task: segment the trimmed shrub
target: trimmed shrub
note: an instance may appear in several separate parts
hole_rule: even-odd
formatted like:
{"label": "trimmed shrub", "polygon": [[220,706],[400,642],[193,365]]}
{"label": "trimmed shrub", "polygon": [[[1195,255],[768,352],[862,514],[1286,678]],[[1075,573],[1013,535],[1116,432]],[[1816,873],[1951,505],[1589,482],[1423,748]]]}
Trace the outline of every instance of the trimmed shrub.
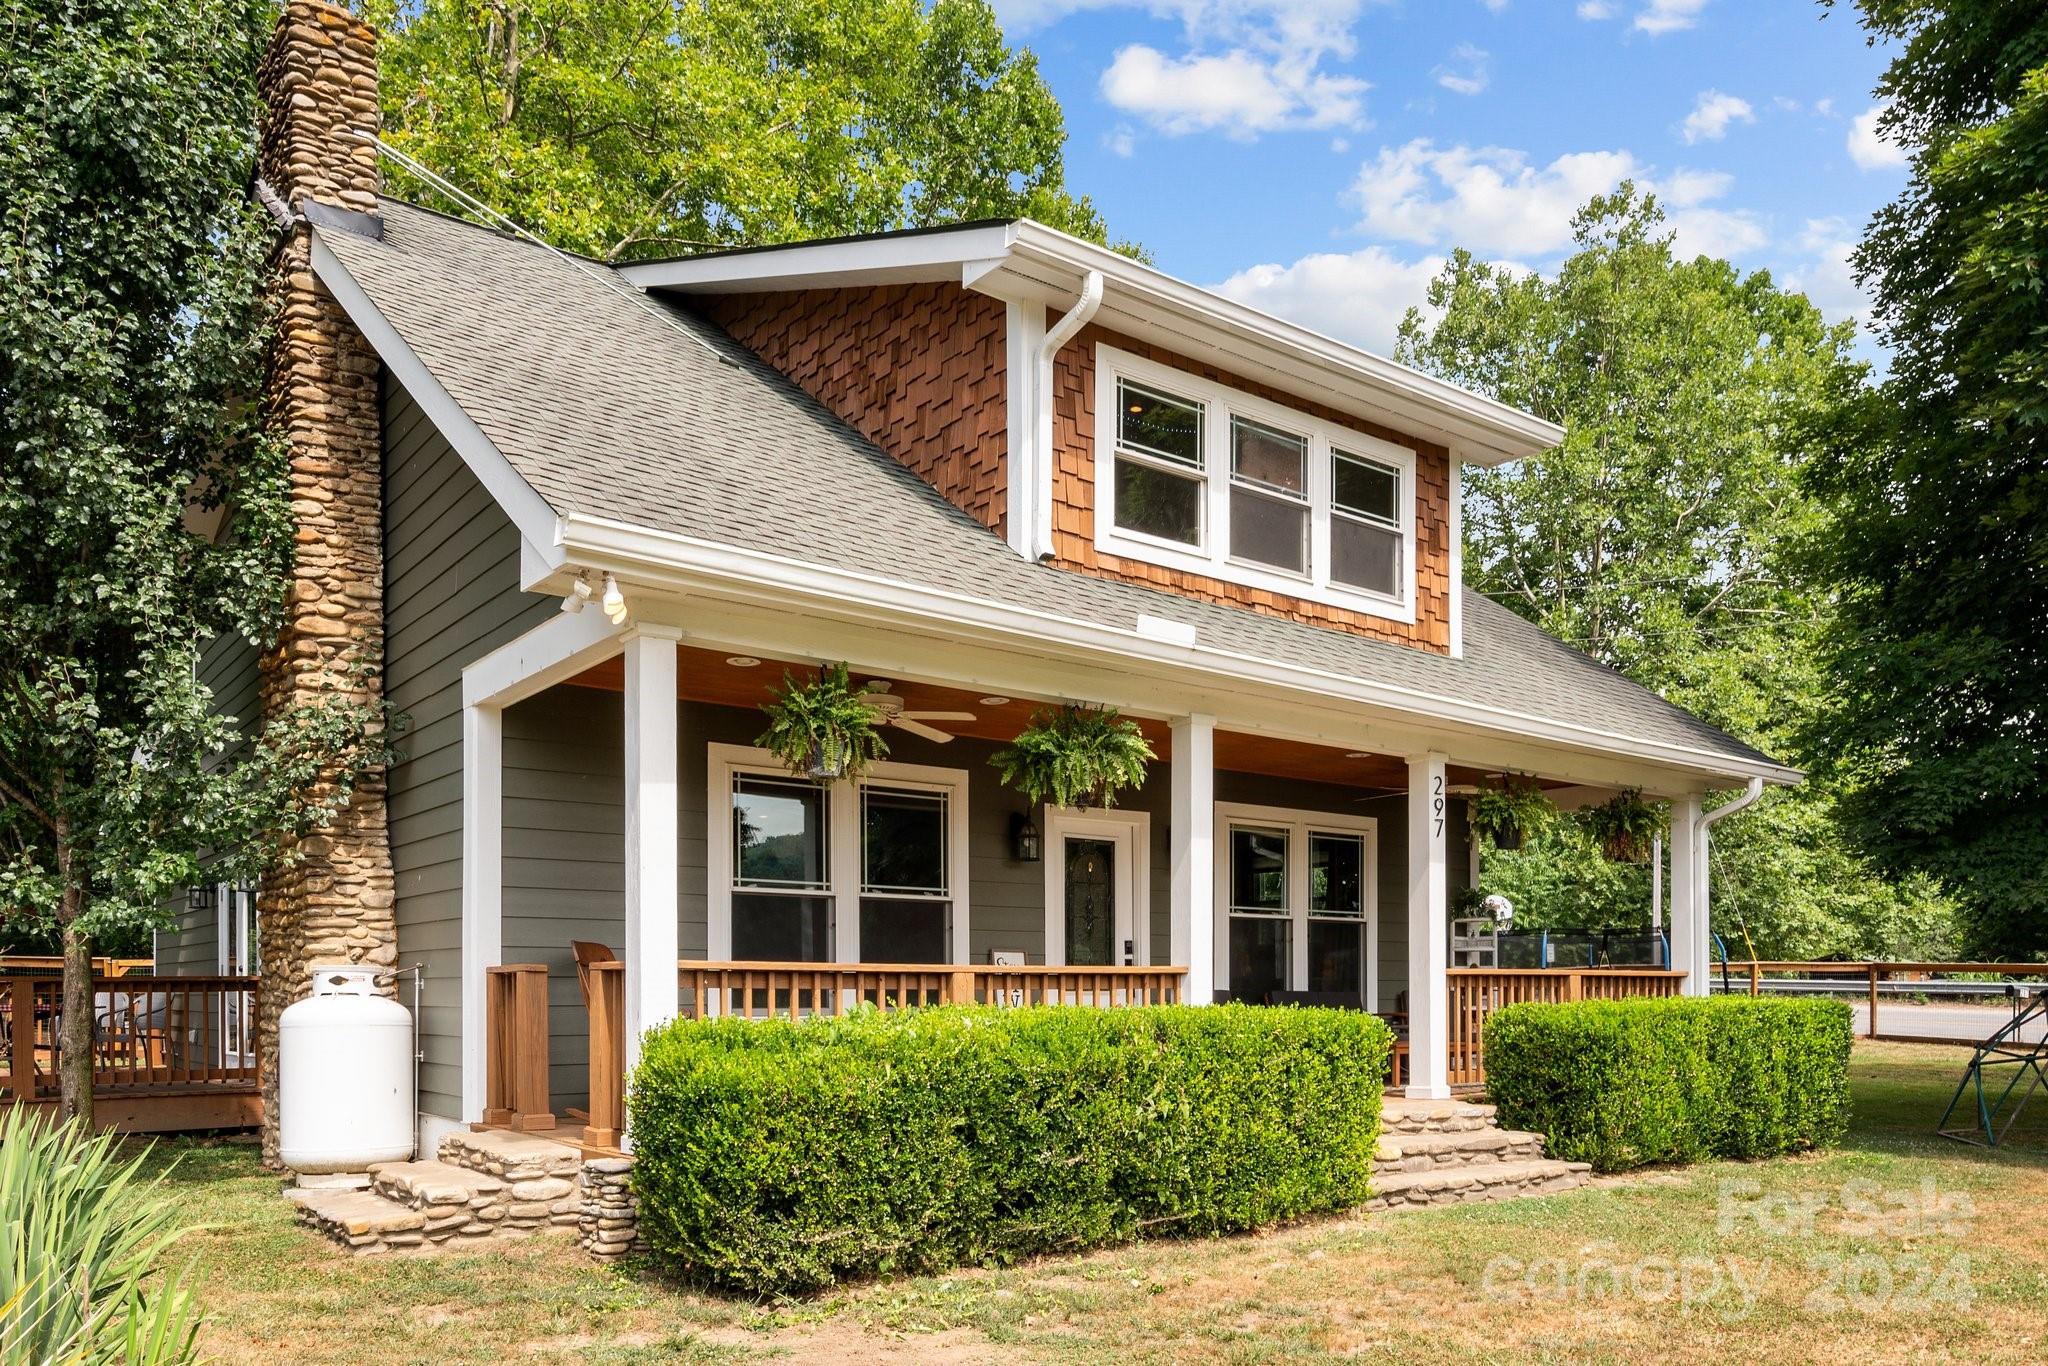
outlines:
{"label": "trimmed shrub", "polygon": [[1838,1144],[1846,1130],[1849,1107],[1847,1070],[1852,1034],[1850,1007],[1836,1000],[1722,997],[1512,1005],[1488,1017],[1483,1026],[1487,1088],[1505,1126],[1544,1133],[1548,1154],[1611,1172],[1659,1162],[1688,1162],[1709,1157],[1752,1158]]}
{"label": "trimmed shrub", "polygon": [[1392,1036],[1377,1018],[1359,1013],[1293,1007],[941,1008],[807,1021],[681,1021],[649,1034],[629,1095],[640,1228],[660,1259],[691,1278],[754,1295],[812,1292],[844,1279],[984,1264],[1162,1234],[1203,1234],[1248,1229],[1307,1212],[1349,1206],[1365,1198],[1379,1128],[1380,1081]]}

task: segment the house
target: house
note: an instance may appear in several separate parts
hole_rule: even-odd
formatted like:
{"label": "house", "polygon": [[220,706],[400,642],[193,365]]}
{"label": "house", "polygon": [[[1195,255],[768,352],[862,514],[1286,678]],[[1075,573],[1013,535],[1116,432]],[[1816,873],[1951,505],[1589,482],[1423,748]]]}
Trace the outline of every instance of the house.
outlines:
{"label": "house", "polygon": [[[410,724],[390,772],[255,894],[264,1039],[314,962],[423,963],[422,1143],[499,1112],[615,1106],[618,1070],[589,1062],[592,1008],[628,1062],[640,1031],[685,1009],[800,1009],[891,981],[917,998],[1212,999],[1293,991],[1340,993],[1407,1020],[1409,1094],[1438,1098],[1452,1082],[1447,916],[1471,866],[1462,788],[1505,771],[1595,796],[1632,787],[1672,802],[1671,983],[1707,987],[1706,794],[1799,776],[1461,587],[1458,550],[1461,472],[1536,456],[1563,436],[1554,424],[1271,317],[1030,221],[989,222],[608,267],[381,195],[377,173],[374,34],[346,12],[292,0],[267,63],[261,193],[280,218],[284,334],[268,399],[290,436],[301,554],[285,643],[267,657],[218,641],[204,670],[223,701],[267,707],[349,684],[337,666],[359,651]],[[1112,705],[1140,721],[1159,755],[1148,783],[1112,810],[1027,809],[987,762],[1039,706],[1066,701]],[[875,683],[891,753],[858,784],[794,779],[753,747],[774,684],[832,660]],[[494,1093],[494,1032],[521,1010],[549,1047],[522,1103]],[[165,960],[212,967],[223,895],[163,939]],[[571,941],[607,945],[619,966],[579,975]]]}

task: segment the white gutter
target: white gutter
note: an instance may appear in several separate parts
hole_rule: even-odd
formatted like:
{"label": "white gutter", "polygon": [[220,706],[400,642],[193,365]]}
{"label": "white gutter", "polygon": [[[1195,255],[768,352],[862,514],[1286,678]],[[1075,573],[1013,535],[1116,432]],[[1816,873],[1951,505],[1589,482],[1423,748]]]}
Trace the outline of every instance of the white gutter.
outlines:
{"label": "white gutter", "polygon": [[1761,795],[1765,783],[1761,777],[1752,776],[1743,794],[1723,806],[1701,813],[1689,837],[1694,841],[1693,875],[1695,880],[1694,904],[1700,908],[1699,971],[1704,975],[1710,968],[1710,884],[1709,854],[1711,846],[1708,833],[1713,824],[1752,805]]}
{"label": "white gutter", "polygon": [[1099,270],[1089,270],[1083,281],[1078,301],[1048,330],[1034,358],[1030,398],[1035,437],[1031,458],[1033,463],[1026,486],[1031,492],[1030,525],[1027,544],[1031,558],[1044,559],[1053,556],[1053,510],[1055,467],[1053,455],[1053,376],[1055,359],[1060,348],[1096,315],[1104,296],[1104,277]]}

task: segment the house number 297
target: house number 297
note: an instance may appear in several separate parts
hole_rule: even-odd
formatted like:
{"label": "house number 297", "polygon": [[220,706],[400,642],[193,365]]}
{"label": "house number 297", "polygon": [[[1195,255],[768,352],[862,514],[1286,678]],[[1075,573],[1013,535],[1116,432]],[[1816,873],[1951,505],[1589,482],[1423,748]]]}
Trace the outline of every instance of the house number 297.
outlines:
{"label": "house number 297", "polygon": [[1445,778],[1439,774],[1432,777],[1432,805],[1434,824],[1434,834],[1438,839],[1444,835],[1446,806],[1445,797]]}

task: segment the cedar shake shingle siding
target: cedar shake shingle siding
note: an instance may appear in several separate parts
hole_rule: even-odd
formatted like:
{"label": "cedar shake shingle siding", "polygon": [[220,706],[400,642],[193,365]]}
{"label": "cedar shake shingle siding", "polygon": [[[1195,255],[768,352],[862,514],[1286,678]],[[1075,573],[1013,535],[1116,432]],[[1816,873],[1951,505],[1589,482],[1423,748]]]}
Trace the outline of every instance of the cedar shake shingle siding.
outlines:
{"label": "cedar shake shingle siding", "polygon": [[697,305],[704,314],[983,525],[1004,535],[1006,504],[1006,396],[1005,307],[1001,302],[947,283],[705,297]]}
{"label": "cedar shake shingle siding", "polygon": [[[1448,450],[1115,332],[1091,324],[1058,353],[1053,388],[1056,471],[1054,498],[1054,562],[1059,566],[1165,590],[1185,596],[1447,654],[1450,641],[1450,460]],[[1404,446],[1417,452],[1416,621],[1411,625],[1370,614],[1097,551],[1095,544],[1095,373],[1097,346],[1109,346],[1276,403],[1328,423]]]}

